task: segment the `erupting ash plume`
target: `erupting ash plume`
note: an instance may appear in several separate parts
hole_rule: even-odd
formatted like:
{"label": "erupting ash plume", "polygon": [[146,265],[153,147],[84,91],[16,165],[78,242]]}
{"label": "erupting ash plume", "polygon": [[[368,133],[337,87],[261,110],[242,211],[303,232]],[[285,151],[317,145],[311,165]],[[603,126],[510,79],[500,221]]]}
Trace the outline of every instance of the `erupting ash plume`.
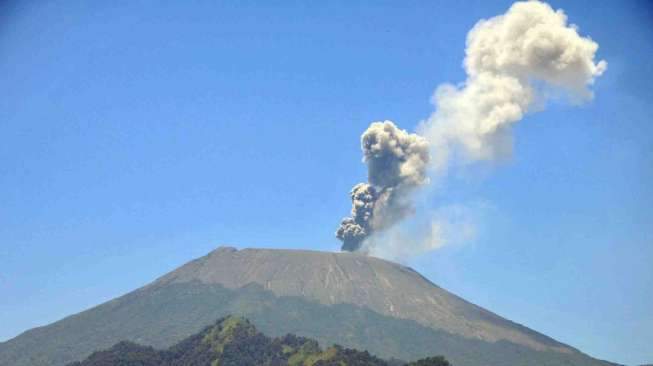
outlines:
{"label": "erupting ash plume", "polygon": [[[410,134],[388,121],[373,123],[361,137],[364,160],[368,167],[368,183],[360,183],[351,190],[352,208],[351,217],[344,219],[335,235],[343,242],[342,249],[352,251],[363,248],[372,254],[387,252],[382,246],[391,246],[394,252],[417,252],[423,248],[437,248],[444,244],[445,238],[437,237],[438,230],[427,230],[429,243],[424,244],[424,238],[408,238],[404,235],[374,235],[386,232],[413,212],[411,198],[415,189],[428,183],[427,170],[438,173],[444,172],[453,161],[468,162],[490,160],[510,155],[513,149],[511,127],[529,113],[543,110],[550,95],[565,95],[575,103],[590,100],[594,94],[587,88],[608,68],[605,61],[593,62],[599,45],[589,38],[579,36],[577,26],[567,24],[567,18],[562,10],[554,11],[548,4],[538,1],[514,3],[506,13],[487,20],[481,20],[468,32],[464,65],[468,78],[460,85],[445,84],[438,87],[433,97],[435,112],[419,126],[418,134]],[[398,245],[420,247],[407,250],[396,250]],[[395,237],[401,237],[402,243],[387,243]],[[430,225],[438,229],[442,225],[436,221]]]}
{"label": "erupting ash plume", "polygon": [[337,237],[343,241],[342,249],[352,251],[360,249],[363,240],[376,231],[385,229],[411,213],[412,209],[409,195],[415,188],[427,183],[426,168],[429,162],[429,146],[425,139],[415,134],[410,134],[396,127],[392,121],[373,122],[361,137],[361,147],[363,151],[363,160],[368,166],[368,183],[359,183],[352,188],[351,194],[352,204],[351,217],[345,218],[336,233]]}

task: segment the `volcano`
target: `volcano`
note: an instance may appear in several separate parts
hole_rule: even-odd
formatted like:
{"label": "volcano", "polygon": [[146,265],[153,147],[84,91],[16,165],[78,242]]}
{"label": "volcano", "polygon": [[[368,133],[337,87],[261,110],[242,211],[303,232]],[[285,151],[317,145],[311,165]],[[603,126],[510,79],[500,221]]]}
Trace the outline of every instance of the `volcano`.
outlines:
{"label": "volcano", "polygon": [[571,347],[473,304],[437,286],[410,268],[393,262],[349,252],[337,253],[297,250],[243,249],[220,247],[203,257],[196,259],[128,294],[46,326],[32,329],[0,345],[0,366],[60,366],[83,359],[96,350],[105,349],[121,341],[130,341],[163,349],[228,315],[238,315],[248,318],[264,333],[275,336],[291,333],[318,340],[323,347],[335,344],[367,351],[377,356],[408,361],[432,355],[443,355],[457,366],[507,366],[538,365],[603,366],[615,364],[595,359]]}

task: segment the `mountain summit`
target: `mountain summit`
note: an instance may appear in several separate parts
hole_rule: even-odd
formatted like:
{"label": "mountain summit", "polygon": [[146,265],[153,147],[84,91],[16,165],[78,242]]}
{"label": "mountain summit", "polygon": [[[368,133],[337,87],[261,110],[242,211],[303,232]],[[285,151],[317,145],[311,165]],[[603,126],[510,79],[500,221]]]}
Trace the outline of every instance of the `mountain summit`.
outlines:
{"label": "mountain summit", "polygon": [[402,359],[407,361],[435,354],[442,354],[458,366],[576,365],[580,366],[611,365],[583,354],[577,350],[470,303],[435,285],[410,268],[391,262],[354,253],[333,253],[299,250],[245,249],[220,247],[207,255],[190,262],[147,285],[126,295],[44,327],[32,329],[0,345],[0,365],[15,366],[57,366],[81,359],[95,351],[125,340],[160,348],[165,348],[198,331],[227,314],[238,314],[248,318],[265,333],[275,336],[291,333],[316,339],[326,346],[336,343],[348,347],[366,350],[381,357]]}
{"label": "mountain summit", "polygon": [[295,296],[327,305],[350,304],[366,308],[383,315],[414,321],[428,327],[433,327],[468,338],[492,342],[504,340],[539,350],[553,350],[561,352],[573,352],[570,348],[547,337],[511,322],[466,301],[438,287],[410,268],[389,261],[350,252],[330,253],[302,250],[245,249],[240,251],[230,247],[221,247],[206,256],[185,265],[154,282],[152,286],[197,282],[208,284],[218,284],[231,289],[236,289],[251,284],[257,284],[278,296]]}

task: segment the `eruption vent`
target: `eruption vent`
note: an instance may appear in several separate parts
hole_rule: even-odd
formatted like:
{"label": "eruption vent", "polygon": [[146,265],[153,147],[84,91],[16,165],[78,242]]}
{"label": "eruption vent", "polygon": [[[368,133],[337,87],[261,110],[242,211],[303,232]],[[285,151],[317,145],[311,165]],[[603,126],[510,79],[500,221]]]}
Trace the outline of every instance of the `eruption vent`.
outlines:
{"label": "eruption vent", "polygon": [[[374,235],[375,233],[388,232],[399,222],[412,214],[414,205],[411,201],[415,189],[428,183],[427,169],[441,177],[452,162],[467,162],[492,160],[512,154],[512,125],[522,120],[526,114],[544,110],[547,99],[554,95],[564,95],[576,104],[589,100],[594,96],[588,87],[608,68],[605,61],[593,62],[599,45],[589,38],[581,37],[576,26],[567,24],[567,18],[562,10],[554,11],[548,4],[538,1],[514,3],[506,13],[487,20],[480,20],[468,33],[464,66],[467,76],[466,82],[458,85],[444,84],[436,89],[433,99],[436,110],[430,117],[421,123],[417,135],[401,130],[390,121],[373,123],[362,136],[363,161],[368,165],[368,183],[357,184],[352,191],[352,216],[343,220],[336,234],[343,242],[342,250],[357,250],[362,248],[373,254],[392,252],[415,253],[446,244],[446,238],[437,236],[448,223],[433,218],[428,226],[439,230],[416,230],[408,235],[403,230],[400,235]],[[415,247],[396,251],[398,245]]]}

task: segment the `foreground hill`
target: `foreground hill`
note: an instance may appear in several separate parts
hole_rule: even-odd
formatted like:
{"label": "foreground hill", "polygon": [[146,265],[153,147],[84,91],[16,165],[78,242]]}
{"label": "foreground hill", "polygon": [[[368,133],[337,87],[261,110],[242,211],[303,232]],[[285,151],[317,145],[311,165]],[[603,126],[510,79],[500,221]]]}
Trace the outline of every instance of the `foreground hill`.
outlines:
{"label": "foreground hill", "polygon": [[352,253],[329,253],[308,251],[219,248],[206,256],[190,262],[136,291],[45,327],[36,328],[0,345],[0,366],[60,366],[85,357],[95,350],[106,348],[124,339],[159,348],[165,348],[200,330],[218,318],[231,314],[244,315],[265,333],[275,336],[291,333],[316,339],[323,344],[338,344],[371,352],[385,358],[412,360],[440,353],[458,366],[494,366],[547,365],[595,366],[612,364],[594,359],[570,347],[472,304],[436,286],[411,269],[391,262]]}
{"label": "foreground hill", "polygon": [[[93,353],[85,361],[72,363],[68,366],[186,366],[201,365],[246,366],[268,365],[273,366],[324,366],[333,365],[362,366],[397,366],[405,364],[398,361],[389,363],[368,353],[336,346],[323,350],[319,346],[317,341],[289,334],[282,337],[272,339],[257,331],[251,323],[238,317],[230,316],[222,319],[198,333],[187,338],[166,350],[160,350],[130,342],[120,342],[109,349]],[[431,357],[404,366],[451,366],[446,360],[440,357]]]}

